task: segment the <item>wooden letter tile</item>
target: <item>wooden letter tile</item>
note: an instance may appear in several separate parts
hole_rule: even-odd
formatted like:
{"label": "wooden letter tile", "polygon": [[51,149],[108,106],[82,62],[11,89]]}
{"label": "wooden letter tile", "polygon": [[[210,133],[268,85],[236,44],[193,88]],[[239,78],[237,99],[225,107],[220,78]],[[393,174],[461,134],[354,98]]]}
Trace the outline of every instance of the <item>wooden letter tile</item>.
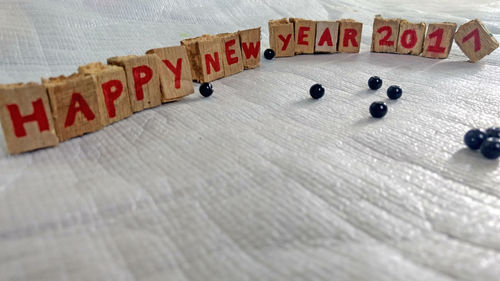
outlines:
{"label": "wooden letter tile", "polygon": [[474,19],[460,26],[455,35],[455,41],[460,48],[467,56],[471,62],[476,62],[480,60],[484,57],[492,52],[499,47],[498,41],[494,38],[493,34],[489,31],[479,19]]}
{"label": "wooden letter tile", "polygon": [[423,57],[434,58],[438,58],[442,59],[448,57],[452,44],[455,31],[457,26],[456,23],[434,23],[429,25],[426,36],[424,41],[423,52]]}
{"label": "wooden letter tile", "polygon": [[202,72],[202,68],[201,57],[199,51],[199,46],[198,42],[200,37],[195,37],[197,38],[193,38],[185,39],[181,41],[181,45],[185,47],[187,52],[190,67],[191,71],[191,74],[193,81],[199,82],[201,81],[203,76]]}
{"label": "wooden letter tile", "polygon": [[192,76],[193,80],[201,83],[208,82],[225,77],[224,61],[223,63],[224,55],[224,51],[225,47],[221,38],[217,36],[209,35],[206,34],[198,37],[182,40],[181,44],[186,47],[190,63]]}
{"label": "wooden letter tile", "polygon": [[261,34],[260,27],[256,28],[244,30],[238,32],[239,34],[241,45],[242,54],[244,69],[252,69],[260,66],[260,54],[261,38]]}
{"label": "wooden letter tile", "polygon": [[160,72],[160,80],[162,96],[162,102],[168,102],[178,100],[194,92],[193,80],[191,75],[191,71],[186,49],[184,46],[175,46],[171,47],[159,48],[147,51],[147,54],[156,54],[161,59]]}
{"label": "wooden letter tile", "polygon": [[318,53],[337,53],[338,41],[339,25],[340,25],[338,21],[316,21],[316,29],[315,52]]}
{"label": "wooden letter tile", "polygon": [[372,40],[371,51],[374,52],[391,53],[395,53],[397,49],[399,31],[400,27],[400,19],[385,19],[378,15],[374,18],[373,27]]}
{"label": "wooden letter tile", "polygon": [[43,83],[47,88],[55,126],[58,137],[60,142],[91,132],[98,130],[102,128],[97,97],[96,85],[94,80],[91,76],[80,74],[74,74],[68,77],[63,76],[46,79],[42,79]]}
{"label": "wooden letter tile", "polygon": [[418,23],[411,23],[405,20],[401,20],[400,25],[399,36],[397,48],[397,53],[402,54],[419,55],[422,53],[422,49],[425,35],[426,24],[422,22]]}
{"label": "wooden letter tile", "polygon": [[338,48],[339,52],[354,53],[359,53],[361,41],[362,28],[363,24],[354,20],[350,19],[343,19],[338,22],[340,22],[339,41]]}
{"label": "wooden letter tile", "polygon": [[217,35],[221,40],[224,47],[223,50],[223,57],[222,59],[224,67],[224,72],[226,77],[240,72],[244,70],[244,66],[243,62],[241,49],[240,44],[240,38],[238,32],[234,33],[225,33]]}
{"label": "wooden letter tile", "polygon": [[313,54],[315,45],[316,25],[315,21],[298,18],[291,18],[288,20],[294,24],[295,44],[295,54]]}
{"label": "wooden letter tile", "polygon": [[161,104],[161,94],[159,74],[159,67],[161,62],[158,56],[154,54],[150,55],[135,56],[135,55],[108,58],[107,63],[111,65],[117,65],[123,67],[125,71],[128,85],[130,103],[133,111],[134,112],[157,106]]}
{"label": "wooden letter tile", "polygon": [[45,87],[39,84],[33,83],[24,84],[20,83],[16,84],[0,85],[0,119],[2,126],[8,152],[14,154],[51,146],[56,146],[58,141],[53,122],[49,101]]}
{"label": "wooden letter tile", "polygon": [[223,61],[224,51],[223,53],[222,40],[216,36],[206,35],[200,38],[198,43],[199,49],[199,53],[201,57],[202,75],[200,82],[210,82],[224,77],[225,73]]}
{"label": "wooden letter tile", "polygon": [[269,39],[270,47],[275,53],[275,57],[285,57],[294,56],[295,52],[294,30],[293,23],[291,23],[285,18],[278,20],[270,20],[268,24],[269,30]]}
{"label": "wooden letter tile", "polygon": [[106,126],[112,123],[120,120],[132,115],[132,111],[130,103],[129,94],[125,72],[123,68],[118,66],[107,65],[97,62],[78,67],[78,73],[89,75],[94,78],[96,84],[97,98],[99,108],[101,125]]}

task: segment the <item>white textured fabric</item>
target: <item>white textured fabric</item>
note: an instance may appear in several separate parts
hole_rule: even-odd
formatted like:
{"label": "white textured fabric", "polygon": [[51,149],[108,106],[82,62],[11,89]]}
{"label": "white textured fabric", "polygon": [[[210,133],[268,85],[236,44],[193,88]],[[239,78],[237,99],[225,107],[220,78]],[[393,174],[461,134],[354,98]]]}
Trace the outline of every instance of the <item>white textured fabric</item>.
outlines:
{"label": "white textured fabric", "polygon": [[[58,147],[8,157],[3,139],[0,135],[0,280],[356,280],[498,280],[500,276],[500,162],[487,160],[463,147],[462,137],[470,127],[488,127],[500,122],[500,50],[476,64],[467,63],[465,55],[454,44],[449,60],[433,60],[420,57],[369,53],[373,16],[401,17],[413,21],[452,21],[461,24],[473,18],[480,18],[500,40],[500,5],[498,1],[368,1],[270,1],[190,0],[122,1],[110,0],[50,1],[0,0],[0,83],[22,82],[74,72],[79,65],[117,55],[140,54],[151,48],[178,44],[182,38],[261,26],[263,47],[268,46],[267,19],[294,16],[321,20],[351,17],[364,23],[361,54],[307,55],[261,62],[263,66],[214,82],[215,94],[206,100],[196,93],[180,101],[143,111],[99,131],[61,143]],[[384,89],[391,84],[400,84],[404,91],[402,99],[389,102],[389,113],[382,121],[369,118],[368,107],[373,100],[386,100]],[[321,82],[327,90],[324,98],[315,102],[307,96],[310,85]],[[384,88],[375,93],[367,90],[367,79],[374,74],[384,78]]]}

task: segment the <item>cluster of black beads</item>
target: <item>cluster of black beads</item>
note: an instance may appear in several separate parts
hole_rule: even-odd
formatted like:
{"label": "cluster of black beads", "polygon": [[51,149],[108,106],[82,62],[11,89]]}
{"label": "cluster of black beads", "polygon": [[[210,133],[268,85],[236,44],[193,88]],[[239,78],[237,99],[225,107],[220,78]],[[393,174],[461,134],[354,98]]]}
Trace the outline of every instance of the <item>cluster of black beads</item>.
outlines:
{"label": "cluster of black beads", "polygon": [[[376,118],[380,118],[384,117],[387,113],[388,107],[386,103],[381,101],[376,101],[378,102],[373,102],[370,106],[369,111],[372,117]],[[321,84],[315,84],[311,86],[309,92],[310,96],[314,99],[319,99],[323,97],[325,93],[325,90]],[[391,99],[398,99],[402,96],[403,90],[398,86],[393,85],[388,88],[387,92],[387,96]],[[368,81],[368,85],[372,90],[376,90],[382,87],[383,81],[377,76],[372,76]]]}
{"label": "cluster of black beads", "polygon": [[[381,118],[385,116],[388,110],[387,103],[380,101],[376,101],[371,104],[369,110],[372,117],[377,118]],[[394,100],[399,99],[402,95],[403,91],[400,87],[396,85],[391,85],[387,90],[387,94],[388,98]],[[377,90],[381,88],[383,83],[382,79],[378,76],[374,76],[369,78],[368,83],[369,88],[373,90]]]}
{"label": "cluster of black beads", "polygon": [[467,132],[464,137],[464,142],[469,149],[474,150],[480,150],[481,154],[485,157],[489,159],[498,159],[500,156],[500,127],[490,127],[486,131],[479,129],[472,129]]}
{"label": "cluster of black beads", "polygon": [[[474,150],[479,150],[483,156],[489,159],[496,159],[500,157],[500,127],[490,127],[486,131],[479,129],[472,129],[467,132],[464,137],[464,142],[469,149]],[[382,118],[387,114],[388,108],[387,103],[380,101],[376,101],[371,104],[369,110],[372,117],[377,118]],[[320,84],[313,84],[308,92],[313,99],[319,99],[323,97],[325,93],[324,87]],[[395,100],[401,98],[403,91],[399,86],[393,85],[387,89],[387,95],[389,99]],[[373,90],[377,90],[381,88],[383,83],[382,79],[377,76],[369,77],[368,84],[369,88]],[[208,83],[202,83],[199,88],[199,91],[202,96],[207,97],[211,96],[214,90],[212,84]],[[264,57],[269,60],[274,58],[275,53],[271,48],[264,51]]]}

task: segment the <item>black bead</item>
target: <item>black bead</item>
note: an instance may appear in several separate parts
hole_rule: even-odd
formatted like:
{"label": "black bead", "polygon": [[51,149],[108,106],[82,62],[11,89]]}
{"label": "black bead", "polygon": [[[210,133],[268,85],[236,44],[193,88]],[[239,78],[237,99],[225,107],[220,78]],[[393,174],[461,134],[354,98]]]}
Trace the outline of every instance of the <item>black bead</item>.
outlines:
{"label": "black bead", "polygon": [[325,90],[321,84],[313,84],[315,85],[311,86],[309,93],[313,99],[319,99],[324,96]]}
{"label": "black bead", "polygon": [[266,49],[264,52],[264,57],[269,60],[273,59],[275,55],[275,54],[274,50],[270,49]]}
{"label": "black bead", "polygon": [[383,102],[373,102],[371,105],[369,110],[372,117],[377,118],[381,118],[385,116],[387,112],[388,108],[386,104]]}
{"label": "black bead", "polygon": [[490,137],[485,140],[481,146],[480,150],[483,156],[489,159],[496,159],[500,157],[500,138],[496,138]]}
{"label": "black bead", "polygon": [[382,83],[382,79],[377,76],[372,76],[374,77],[369,78],[368,83],[369,88],[373,90],[377,90],[377,89],[381,88],[383,81]]}
{"label": "black bead", "polygon": [[207,97],[211,96],[213,92],[213,88],[211,83],[202,83],[199,88],[199,91],[202,96]]}
{"label": "black bead", "polygon": [[402,95],[403,91],[402,90],[399,86],[393,85],[394,86],[390,86],[387,91],[387,96],[391,99],[399,99]]}
{"label": "black bead", "polygon": [[468,148],[472,150],[476,150],[479,149],[487,137],[486,133],[483,131],[479,129],[470,129],[464,136],[464,142]]}
{"label": "black bead", "polygon": [[500,138],[500,127],[491,127],[486,130],[486,133],[488,137]]}

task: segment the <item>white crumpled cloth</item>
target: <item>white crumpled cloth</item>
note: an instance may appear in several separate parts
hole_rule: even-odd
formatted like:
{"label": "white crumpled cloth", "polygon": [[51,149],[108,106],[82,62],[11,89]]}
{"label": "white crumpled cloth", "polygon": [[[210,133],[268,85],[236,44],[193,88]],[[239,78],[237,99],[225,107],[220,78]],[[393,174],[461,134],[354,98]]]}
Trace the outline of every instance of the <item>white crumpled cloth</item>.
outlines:
{"label": "white crumpled cloth", "polygon": [[[0,0],[0,84],[25,81],[74,72],[79,65],[117,55],[140,54],[151,48],[175,45],[183,38],[261,26],[263,47],[268,47],[267,20],[292,16],[321,20],[351,17],[364,23],[361,54],[307,55],[261,62],[261,67],[214,82],[215,94],[206,100],[197,93],[177,102],[143,111],[99,131],[61,143],[58,147],[15,156],[7,155],[4,139],[0,135],[0,280],[218,280],[500,280],[500,165],[464,148],[462,137],[470,127],[488,127],[500,123],[500,50],[472,65],[455,44],[447,60],[368,52],[374,14],[425,22],[452,21],[460,24],[479,17],[500,40],[500,5],[498,1],[367,1],[302,1],[158,0],[154,1],[78,0]],[[400,100],[389,103],[389,113],[382,121],[369,118],[368,107],[374,100],[386,100],[384,89],[391,84],[399,84],[405,92]],[[308,97],[308,88],[316,82],[325,85],[326,96],[315,102]],[[374,93],[367,90],[367,79],[374,74],[384,78],[384,88]]]}

